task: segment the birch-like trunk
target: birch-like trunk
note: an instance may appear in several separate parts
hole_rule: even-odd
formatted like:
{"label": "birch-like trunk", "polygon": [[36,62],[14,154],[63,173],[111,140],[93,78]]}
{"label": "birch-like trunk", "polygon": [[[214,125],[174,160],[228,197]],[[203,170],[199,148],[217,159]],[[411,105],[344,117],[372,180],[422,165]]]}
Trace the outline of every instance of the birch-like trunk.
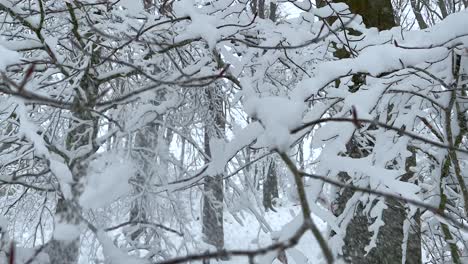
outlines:
{"label": "birch-like trunk", "polygon": [[[223,202],[224,198],[223,187],[223,174],[217,175],[206,175],[204,183],[203,210],[202,211],[202,230],[205,242],[216,247],[219,251],[224,248],[223,210]],[[211,143],[217,141],[212,139],[222,140],[224,138],[225,128],[225,114],[223,108],[223,99],[221,96],[221,86],[215,85],[217,86],[206,88],[206,94],[207,102],[209,107],[208,109],[209,117],[205,126],[204,139],[204,144],[205,152],[209,158],[211,155],[211,148],[216,146],[210,146]]]}

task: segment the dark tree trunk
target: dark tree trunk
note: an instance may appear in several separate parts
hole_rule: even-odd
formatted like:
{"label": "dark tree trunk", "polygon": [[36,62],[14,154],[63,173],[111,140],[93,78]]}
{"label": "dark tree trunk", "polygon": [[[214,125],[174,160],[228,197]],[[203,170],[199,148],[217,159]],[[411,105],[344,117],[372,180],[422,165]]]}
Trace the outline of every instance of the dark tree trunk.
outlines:
{"label": "dark tree trunk", "polygon": [[269,19],[274,22],[276,21],[277,5],[276,3],[270,2]]}
{"label": "dark tree trunk", "polygon": [[263,204],[265,208],[266,211],[271,210],[277,212],[274,208],[275,204],[275,199],[279,197],[278,192],[278,183],[276,169],[275,161],[273,160],[272,160],[269,165],[268,167],[263,186]]}
{"label": "dark tree trunk", "polygon": [[[376,220],[363,212],[365,204],[358,203],[354,211],[354,216],[347,227],[343,250],[343,259],[350,263],[386,263],[390,264],[402,262],[402,246],[404,235],[403,225],[407,215],[403,204],[395,199],[385,199],[385,203],[388,208],[383,211],[382,218],[385,224],[379,229],[379,234],[377,235],[376,246],[366,254],[365,246],[368,246],[373,234],[369,230],[369,226]],[[394,27],[395,23],[392,6],[390,0],[349,0],[335,2],[345,2],[353,13],[361,15],[366,26],[371,27],[376,27],[380,30],[385,30]],[[407,246],[406,263],[411,264],[421,263],[421,247],[419,223],[419,212],[412,220]],[[335,202],[334,207],[334,215],[341,215],[349,199],[353,196],[354,192],[347,189],[339,190],[338,198]],[[367,154],[360,151],[360,147],[353,138],[347,145],[347,154],[353,158],[362,158]],[[416,160],[414,152],[411,157],[407,159],[405,164],[407,173],[402,178],[403,181],[407,181],[415,175],[408,169],[416,164]],[[353,76],[354,86],[349,88],[351,92],[357,91],[365,81],[365,77],[357,76]],[[339,58],[343,58],[347,57],[346,50],[340,50],[334,54]],[[346,181],[350,177],[343,172],[338,175],[341,180]]]}
{"label": "dark tree trunk", "polygon": [[[418,210],[411,220],[411,225],[409,229],[409,233],[408,237],[406,253],[406,263],[411,264],[421,263],[422,261],[421,235],[420,220],[421,213],[418,208]],[[414,147],[408,147],[408,150],[413,154],[406,159],[405,168],[406,173],[402,176],[401,181],[408,181],[412,180],[415,175],[410,168],[416,166],[416,151]],[[413,180],[417,183],[419,181]]]}
{"label": "dark tree trunk", "polygon": [[154,6],[154,4],[155,4],[153,0],[143,0],[143,4],[144,8],[146,11],[150,11]]}
{"label": "dark tree trunk", "polygon": [[[205,242],[214,246],[219,250],[224,248],[223,212],[223,200],[224,196],[223,191],[223,174],[218,175],[206,175],[204,183],[204,189],[202,219],[202,230]],[[208,156],[211,157],[210,145],[210,139],[215,138],[220,139],[224,138],[225,128],[225,114],[223,110],[223,99],[221,96],[221,86],[215,85],[217,86],[207,88],[206,96],[209,106],[208,112],[210,116],[205,127],[204,140],[205,151]]]}
{"label": "dark tree trunk", "polygon": [[423,17],[421,12],[422,10],[423,4],[421,0],[410,0],[411,6],[417,22],[420,29],[426,29],[428,26]]}
{"label": "dark tree trunk", "polygon": [[277,15],[277,4],[272,2],[269,3],[268,13],[265,1],[266,0],[253,0],[251,3],[252,12],[255,13],[253,14],[257,13],[258,17],[263,19],[267,18],[267,13],[268,15],[268,19],[269,19],[274,22],[276,21]]}
{"label": "dark tree trunk", "polygon": [[391,0],[345,0],[341,1],[334,1],[337,2],[342,2],[346,3],[349,7],[352,13],[361,15],[363,19],[364,24],[368,27],[375,27],[381,30],[387,30],[392,28],[396,26],[393,11]]}
{"label": "dark tree trunk", "polygon": [[257,5],[258,11],[258,16],[263,19],[265,18],[265,0],[258,0],[258,7]]}

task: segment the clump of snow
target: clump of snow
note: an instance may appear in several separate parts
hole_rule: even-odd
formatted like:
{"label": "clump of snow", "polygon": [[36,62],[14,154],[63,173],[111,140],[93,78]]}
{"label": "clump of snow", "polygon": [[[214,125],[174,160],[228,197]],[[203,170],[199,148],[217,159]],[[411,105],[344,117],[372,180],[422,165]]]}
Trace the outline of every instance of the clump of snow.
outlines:
{"label": "clump of snow", "polygon": [[379,200],[375,207],[372,208],[370,212],[370,216],[375,219],[374,223],[373,223],[368,227],[369,231],[373,233],[371,240],[367,246],[366,245],[365,249],[367,255],[377,244],[377,239],[379,232],[380,227],[381,227],[386,224],[385,223],[382,219],[383,211],[388,208],[388,207],[383,200]]}
{"label": "clump of snow", "polygon": [[424,64],[429,61],[437,61],[443,59],[447,54],[447,49],[443,47],[417,50],[400,48],[390,44],[374,46],[369,47],[364,50],[355,58],[347,59],[343,59],[336,61],[325,62],[316,67],[317,76],[311,78],[302,80],[297,87],[292,93],[292,97],[297,100],[306,100],[311,96],[315,94],[321,89],[338,78],[355,73],[364,72],[376,76],[382,73],[389,72],[411,66],[417,66],[420,64]]}
{"label": "clump of snow", "polygon": [[72,174],[70,170],[67,165],[62,162],[58,161],[59,160],[50,159],[49,169],[50,167],[50,169],[56,177],[60,184],[60,187],[63,194],[66,199],[71,199],[72,195],[71,190],[71,185],[73,181]]}
{"label": "clump of snow", "polygon": [[210,151],[212,159],[211,162],[209,169],[208,174],[213,175],[217,175],[223,173],[225,167],[228,161],[228,157],[226,157],[225,152],[226,143],[221,139],[216,138],[212,138],[209,142]]}
{"label": "clump of snow", "polygon": [[79,238],[80,234],[80,230],[78,226],[72,224],[64,223],[58,223],[55,227],[54,231],[53,236],[56,240],[58,240],[66,242],[71,242]]}
{"label": "clump of snow", "polygon": [[8,226],[8,221],[5,217],[4,215],[0,215],[0,228],[2,232],[7,230]]}
{"label": "clump of snow", "polygon": [[262,132],[262,128],[258,122],[255,122],[248,125],[244,128],[236,131],[234,139],[227,143],[220,139],[210,139],[210,148],[212,159],[207,170],[207,175],[218,175],[223,173],[226,166],[229,160],[235,156],[240,150],[248,145],[254,141]]}
{"label": "clump of snow", "polygon": [[120,264],[143,264],[148,263],[148,262],[129,255],[125,253],[116,247],[110,238],[104,232],[100,231],[96,234],[101,244],[103,251],[104,256],[107,262],[105,263]]}
{"label": "clump of snow", "polygon": [[286,151],[289,147],[291,139],[290,131],[300,125],[302,121],[303,114],[305,110],[305,106],[303,103],[295,101],[282,97],[270,97],[260,98],[255,97],[247,99],[244,104],[244,108],[247,114],[252,118],[260,120],[265,129],[265,133],[269,142],[270,148],[278,149],[280,151]]}
{"label": "clump of snow", "polygon": [[135,174],[135,169],[133,165],[130,161],[124,161],[113,155],[108,155],[99,158],[91,162],[88,171],[88,178],[85,186],[85,190],[79,200],[80,204],[85,208],[94,209],[107,206],[115,200],[127,194],[131,191],[131,187],[128,182],[131,176]]}
{"label": "clump of snow", "polygon": [[5,71],[6,67],[11,64],[18,62],[20,58],[20,56],[17,52],[9,50],[4,47],[0,45],[0,55],[1,53],[0,62],[0,71]]}
{"label": "clump of snow", "polygon": [[199,9],[194,6],[192,1],[183,0],[185,1],[178,1],[173,4],[173,9],[178,15],[183,16],[189,16],[191,21],[184,33],[181,34],[175,38],[177,42],[200,37],[206,41],[211,50],[215,47],[217,40],[221,38],[220,34],[220,30],[217,29],[216,25],[219,20],[215,15],[209,15],[201,13]]}
{"label": "clump of snow", "polygon": [[143,1],[125,0],[120,0],[119,3],[122,7],[126,8],[130,15],[135,15],[139,13],[144,10],[143,3]]}

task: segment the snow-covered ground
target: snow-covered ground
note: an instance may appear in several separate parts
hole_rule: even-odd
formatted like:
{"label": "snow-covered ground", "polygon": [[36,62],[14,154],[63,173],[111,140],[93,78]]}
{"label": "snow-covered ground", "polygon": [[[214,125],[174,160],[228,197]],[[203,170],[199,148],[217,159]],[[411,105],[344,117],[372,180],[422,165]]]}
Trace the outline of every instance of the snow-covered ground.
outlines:
{"label": "snow-covered ground", "polygon": [[[262,229],[257,219],[251,214],[246,213],[241,217],[242,225],[229,213],[225,213],[224,220],[224,226],[225,248],[228,250],[236,250],[255,249],[268,246],[273,243],[271,233],[265,233]],[[286,251],[288,259],[288,264],[295,264],[322,263],[322,255],[321,250],[311,232],[307,232],[301,239],[298,245],[292,249]],[[300,211],[300,207],[297,205],[284,205],[283,207],[277,208],[277,212],[267,211],[263,216],[275,233],[280,231],[291,222]],[[248,263],[247,257],[234,257],[229,260],[213,260],[209,263],[224,264],[231,264]],[[269,255],[265,256],[258,256],[255,263],[268,263],[267,260],[272,256]],[[321,230],[326,230],[326,223],[315,217],[314,220]],[[282,264],[276,258],[272,264]],[[200,223],[194,223],[194,227],[200,228]],[[200,237],[198,238],[201,242],[201,230],[199,230]]]}

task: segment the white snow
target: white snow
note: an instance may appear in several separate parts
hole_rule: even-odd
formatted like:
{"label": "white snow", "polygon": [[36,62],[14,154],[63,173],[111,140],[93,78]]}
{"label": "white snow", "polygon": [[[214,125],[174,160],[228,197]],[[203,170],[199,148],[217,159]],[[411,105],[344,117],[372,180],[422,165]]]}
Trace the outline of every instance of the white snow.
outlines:
{"label": "white snow", "polygon": [[75,225],[66,223],[58,223],[55,227],[54,231],[53,236],[56,240],[59,240],[65,242],[70,242],[74,241],[80,237],[80,232],[81,234],[79,227]]}
{"label": "white snow", "polygon": [[131,256],[117,248],[107,234],[102,231],[98,231],[97,235],[102,247],[104,256],[107,262],[111,264],[146,264],[150,262],[148,262],[138,258]]}
{"label": "white snow", "polygon": [[5,71],[7,66],[18,62],[19,61],[21,57],[20,57],[19,53],[16,52],[8,49],[0,45],[0,55],[1,53],[0,62],[0,71]]}
{"label": "white snow", "polygon": [[221,37],[221,31],[217,29],[217,22],[220,20],[214,15],[210,15],[201,13],[199,9],[195,7],[192,1],[186,0],[178,1],[173,3],[173,8],[176,13],[181,16],[189,16],[191,21],[185,33],[181,34],[175,38],[175,42],[180,42],[186,40],[200,37],[206,41],[211,49],[215,48],[216,43]]}
{"label": "white snow", "polygon": [[251,117],[259,120],[264,127],[267,138],[271,149],[277,149],[283,152],[287,150],[292,142],[291,139],[290,131],[298,126],[302,123],[302,118],[305,110],[305,106],[303,103],[295,101],[282,97],[269,97],[261,98],[251,97],[253,98],[248,98],[244,104],[244,111]]}
{"label": "white snow", "polygon": [[120,160],[117,156],[108,155],[110,156],[105,156],[91,162],[88,172],[87,183],[86,181],[85,189],[79,199],[80,205],[88,209],[94,209],[104,207],[121,197],[130,193],[131,189],[129,182],[130,177],[134,176],[136,171],[132,163],[127,160]]}
{"label": "white snow", "polygon": [[118,2],[123,8],[124,6],[131,15],[136,15],[142,11],[144,10],[143,3],[143,1],[125,0],[121,0]]}

